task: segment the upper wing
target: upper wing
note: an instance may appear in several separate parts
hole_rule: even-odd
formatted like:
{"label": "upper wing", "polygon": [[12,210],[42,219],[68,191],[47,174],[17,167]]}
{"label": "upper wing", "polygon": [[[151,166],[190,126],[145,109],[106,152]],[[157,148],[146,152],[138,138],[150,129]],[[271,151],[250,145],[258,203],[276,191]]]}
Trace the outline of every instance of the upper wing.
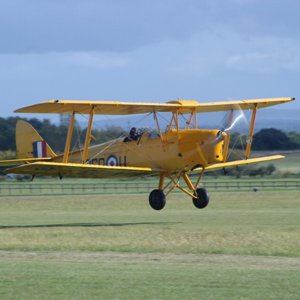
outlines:
{"label": "upper wing", "polygon": [[220,111],[237,110],[241,110],[239,109],[245,110],[252,109],[256,106],[258,109],[267,107],[275,105],[281,104],[295,100],[295,98],[268,98],[264,99],[256,99],[248,100],[226,101],[220,102],[200,103],[197,108],[197,112],[216,112]]}
{"label": "upper wing", "polygon": [[[238,166],[247,165],[251,164],[262,163],[266,162],[281,159],[285,157],[281,155],[274,155],[272,156],[261,157],[257,158],[253,158],[245,160],[238,160],[229,162],[221,163],[214,164],[209,166],[204,169],[207,171],[211,171],[219,169],[228,168]],[[194,169],[193,172],[198,172],[203,170],[203,168],[199,167],[201,168]]]}
{"label": "upper wing", "polygon": [[53,100],[21,108],[14,112],[33,113],[55,113],[59,114],[72,113],[74,112],[82,114],[90,114],[92,107],[94,110],[94,114],[117,115],[139,114],[155,112],[172,112],[177,111],[178,113],[203,112],[212,112],[242,109],[244,110],[251,109],[255,106],[258,108],[262,108],[295,100],[292,98],[268,98],[266,99],[243,100],[233,101],[214,102],[200,103],[194,100],[186,100],[170,101],[166,103],[142,103],[110,101],[85,101],[63,100]]}
{"label": "upper wing", "polygon": [[158,174],[159,172],[150,168],[128,167],[91,165],[83,164],[65,163],[43,162],[36,162],[29,164],[24,164],[20,166],[12,168],[6,169],[4,173],[39,175],[67,177],[90,178],[126,177],[132,176],[136,176]]}

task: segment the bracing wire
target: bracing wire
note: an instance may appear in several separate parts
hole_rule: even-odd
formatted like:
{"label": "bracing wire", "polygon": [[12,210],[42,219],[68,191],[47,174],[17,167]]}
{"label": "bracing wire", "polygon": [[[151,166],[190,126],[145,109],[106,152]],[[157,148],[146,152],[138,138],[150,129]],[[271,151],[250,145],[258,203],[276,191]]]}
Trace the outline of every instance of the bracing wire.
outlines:
{"label": "bracing wire", "polygon": [[[111,146],[118,142],[120,142],[121,138],[124,138],[128,135],[122,134],[120,136],[116,138],[112,136],[113,140],[106,142],[107,144],[104,148],[100,149],[96,154],[89,158],[87,162],[85,163],[88,163],[96,157],[100,155],[104,152],[108,150]],[[152,114],[153,113],[149,113],[145,115],[144,115],[140,118],[134,122],[132,126],[136,126]],[[127,149],[130,149],[137,152],[141,152],[141,149],[138,147],[133,148],[129,148],[128,144],[124,143],[122,143],[122,147],[127,147]],[[145,157],[148,161],[153,163],[153,159],[147,154],[143,153]],[[81,114],[80,113],[81,116],[87,120],[89,119],[85,116],[86,115]],[[108,118],[110,121],[112,120]],[[104,144],[106,143],[101,143]],[[82,153],[81,149],[80,150]]]}

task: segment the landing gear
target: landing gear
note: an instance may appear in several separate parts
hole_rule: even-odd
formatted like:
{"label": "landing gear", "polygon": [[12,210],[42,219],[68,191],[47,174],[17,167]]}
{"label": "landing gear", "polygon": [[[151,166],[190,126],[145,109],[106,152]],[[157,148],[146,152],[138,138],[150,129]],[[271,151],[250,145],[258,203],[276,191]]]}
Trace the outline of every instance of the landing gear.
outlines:
{"label": "landing gear", "polygon": [[[193,201],[194,206],[201,209],[207,206],[209,202],[209,196],[205,188],[202,187],[196,188],[204,172],[204,168],[203,171],[199,174],[198,179],[194,185],[186,172],[180,172],[176,174],[167,175],[163,173],[160,174],[160,177],[158,189],[154,189],[149,196],[149,203],[151,207],[155,210],[159,210],[163,209],[166,203],[166,196],[176,188],[177,188],[191,197]],[[187,188],[179,184],[180,178],[183,178],[186,184]],[[170,179],[169,183],[164,185],[164,180],[166,176]]]}
{"label": "landing gear", "polygon": [[152,191],[149,196],[149,203],[152,208],[156,210],[159,210],[163,209],[166,203],[166,199],[165,195],[162,190],[156,189]]}
{"label": "landing gear", "polygon": [[195,196],[197,196],[197,198],[193,198],[193,202],[194,206],[200,209],[204,208],[208,205],[209,201],[209,196],[205,188],[197,188],[195,192]]}

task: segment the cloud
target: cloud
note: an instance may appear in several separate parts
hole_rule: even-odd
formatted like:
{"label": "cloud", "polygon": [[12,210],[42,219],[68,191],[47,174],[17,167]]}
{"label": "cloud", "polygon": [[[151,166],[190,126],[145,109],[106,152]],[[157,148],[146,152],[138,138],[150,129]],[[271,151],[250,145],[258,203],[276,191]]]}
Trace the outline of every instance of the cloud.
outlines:
{"label": "cloud", "polygon": [[25,2],[21,0],[9,1],[5,0],[1,3],[0,20],[0,53],[34,53],[57,52],[104,52],[125,52],[154,43],[160,42],[166,38],[179,39],[199,28],[199,20],[205,20],[206,4],[202,4],[197,1],[191,0],[190,4],[177,0],[152,1],[148,0],[142,1],[133,0],[123,1],[93,0],[81,1],[77,0],[45,1],[32,0]]}
{"label": "cloud", "polygon": [[31,74],[38,75],[61,72],[69,73],[74,71],[106,72],[115,76],[115,72],[124,72],[133,76],[143,76],[146,81],[150,76],[170,78],[188,78],[193,76],[198,78],[231,72],[232,73],[274,74],[283,71],[300,73],[300,41],[296,39],[271,36],[258,36],[246,38],[226,27],[219,28],[215,27],[214,31],[207,30],[200,34],[196,33],[181,41],[170,39],[166,40],[125,52],[89,51],[73,51],[32,54],[4,54],[0,55],[1,70],[0,75],[10,77],[28,76]]}
{"label": "cloud", "polygon": [[0,77],[5,78],[20,78],[32,76],[48,76],[52,73],[53,75],[59,72],[63,72],[68,73],[68,71],[79,70],[84,69],[88,71],[94,70],[103,71],[117,70],[127,68],[130,63],[129,58],[122,54],[101,52],[62,52],[60,53],[23,54],[0,54]]}
{"label": "cloud", "polygon": [[129,59],[125,55],[121,54],[112,53],[82,52],[72,52],[64,55],[66,56],[66,62],[72,65],[76,65],[80,67],[89,68],[93,68],[103,70],[116,69],[125,68],[130,64]]}
{"label": "cloud", "polygon": [[166,37],[125,50],[119,51],[90,50],[66,50],[62,47],[59,51],[8,53],[0,53],[0,74],[1,84],[0,99],[8,99],[2,107],[2,113],[11,113],[15,108],[45,99],[113,99],[136,101],[165,101],[170,99],[183,98],[214,100],[262,97],[292,96],[296,97],[299,92],[298,81],[300,66],[300,42],[298,37],[282,36],[267,34],[247,35],[233,28],[230,24],[219,26],[215,24],[214,28],[207,28],[200,31],[191,31],[186,35],[180,38]]}
{"label": "cloud", "polygon": [[251,0],[205,0],[201,1],[195,0],[184,1],[178,0],[165,0],[161,1],[143,0],[114,1],[104,0],[47,0],[43,1],[3,0],[1,4],[0,17],[0,52],[10,54],[60,52],[128,52],[167,41],[183,42],[195,35],[199,35],[207,31],[214,33],[217,28],[227,28],[244,37],[263,36],[299,37],[300,31],[298,13],[300,5],[297,1],[286,0],[284,5],[279,0],[267,0],[263,1]]}
{"label": "cloud", "polygon": [[[209,76],[213,74],[223,74],[224,72],[239,73],[275,74],[279,72],[300,72],[300,40],[286,37],[268,36],[263,36],[245,37],[233,31],[229,28],[216,28],[214,32],[208,31],[193,35],[188,39],[183,42],[175,41],[167,41],[158,45],[149,47],[143,50],[143,55],[151,57],[145,60],[154,61],[158,61],[166,74],[177,76],[186,76],[187,73],[194,76]],[[140,61],[141,65],[144,62]]]}
{"label": "cloud", "polygon": [[242,39],[240,37],[237,41],[238,45],[237,50],[233,54],[229,56],[226,62],[227,65],[230,69],[243,72],[261,73],[272,74],[280,72],[293,72],[300,73],[300,41],[295,39],[276,37],[267,37],[261,38],[259,37],[245,40],[241,43]]}

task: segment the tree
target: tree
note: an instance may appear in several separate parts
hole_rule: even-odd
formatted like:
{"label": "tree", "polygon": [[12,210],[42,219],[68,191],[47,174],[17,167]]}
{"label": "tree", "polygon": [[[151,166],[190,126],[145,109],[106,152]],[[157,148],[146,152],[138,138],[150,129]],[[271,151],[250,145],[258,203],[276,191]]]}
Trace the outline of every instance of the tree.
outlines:
{"label": "tree", "polygon": [[291,150],[300,148],[300,145],[290,140],[290,138],[283,132],[279,130],[272,128],[268,129],[263,129],[256,133],[253,138],[252,149],[255,150]]}
{"label": "tree", "polygon": [[298,132],[293,131],[288,133],[288,137],[289,137],[291,141],[299,145],[300,145],[300,133]]}
{"label": "tree", "polygon": [[[56,153],[63,153],[68,130],[68,125],[62,123],[59,125],[52,124],[49,119],[40,120],[36,118],[32,118],[28,120],[24,118],[24,120],[29,122],[47,142]],[[16,122],[22,118],[16,117],[11,117],[7,118],[0,118],[0,151],[14,150],[16,149],[15,140],[15,132]],[[104,129],[99,130],[95,129],[92,132],[93,138],[94,136],[93,144],[105,142],[112,139],[120,137],[125,135],[124,130],[120,127],[115,126],[111,126]],[[74,133],[71,145],[71,149],[81,148],[84,143],[86,133],[86,129],[81,129],[76,122],[75,124]]]}
{"label": "tree", "polygon": [[15,125],[17,121],[20,118],[16,117],[11,117],[4,119],[5,118],[0,118],[0,151],[9,150],[14,150],[15,148]]}

